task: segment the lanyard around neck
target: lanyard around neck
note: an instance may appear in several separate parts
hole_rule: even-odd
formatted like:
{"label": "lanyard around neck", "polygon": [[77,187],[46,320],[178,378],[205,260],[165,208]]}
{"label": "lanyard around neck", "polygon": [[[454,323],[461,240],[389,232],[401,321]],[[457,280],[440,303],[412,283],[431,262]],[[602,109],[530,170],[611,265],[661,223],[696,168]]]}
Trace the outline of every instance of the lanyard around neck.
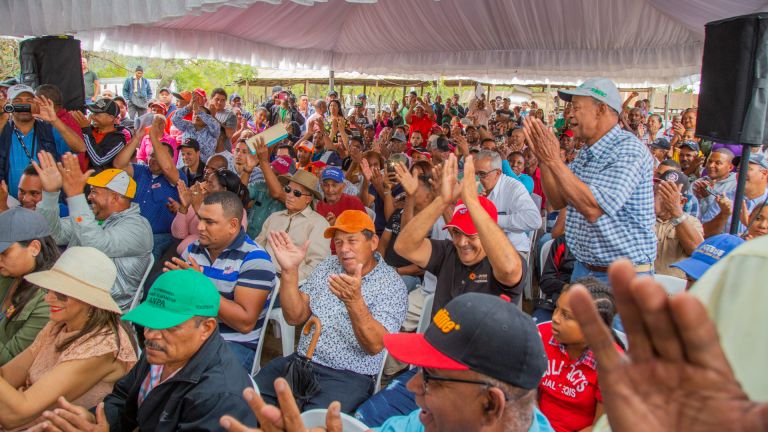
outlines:
{"label": "lanyard around neck", "polygon": [[18,129],[14,123],[13,130],[25,154],[28,158],[31,163],[34,158],[36,147],[36,129],[34,124],[32,130],[32,139],[31,152],[24,142],[24,138],[22,134]]}

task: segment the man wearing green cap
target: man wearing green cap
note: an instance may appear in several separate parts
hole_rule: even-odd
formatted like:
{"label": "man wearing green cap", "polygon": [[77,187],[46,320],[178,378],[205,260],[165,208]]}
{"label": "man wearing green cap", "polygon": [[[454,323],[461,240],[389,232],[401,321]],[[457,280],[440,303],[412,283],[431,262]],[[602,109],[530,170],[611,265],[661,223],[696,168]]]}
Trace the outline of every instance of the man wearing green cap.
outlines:
{"label": "man wearing green cap", "polygon": [[123,316],[123,320],[130,321],[144,327],[145,351],[139,361],[130,372],[116,383],[113,390],[96,409],[96,415],[60,399],[60,408],[46,417],[48,423],[62,430],[89,430],[96,429],[164,431],[191,430],[220,430],[219,419],[223,414],[231,414],[250,426],[256,426],[256,417],[241,396],[244,389],[253,385],[248,375],[219,334],[217,319],[220,296],[214,284],[203,274],[191,269],[170,271],[161,275],[152,286],[145,301]]}

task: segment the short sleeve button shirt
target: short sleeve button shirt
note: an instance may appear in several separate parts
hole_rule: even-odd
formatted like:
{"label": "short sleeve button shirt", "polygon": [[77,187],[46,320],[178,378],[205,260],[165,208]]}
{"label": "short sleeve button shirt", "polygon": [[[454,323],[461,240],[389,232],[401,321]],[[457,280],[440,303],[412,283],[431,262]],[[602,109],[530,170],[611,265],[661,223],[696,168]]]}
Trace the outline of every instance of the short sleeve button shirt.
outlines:
{"label": "short sleeve button shirt", "polygon": [[[375,375],[379,372],[384,356],[383,351],[373,356],[367,354],[360,345],[354,333],[350,318],[344,303],[333,294],[328,287],[328,277],[333,274],[343,274],[344,270],[337,256],[331,256],[318,265],[301,288],[301,291],[309,295],[311,312],[319,318],[322,325],[322,331],[312,358],[313,362],[338,370],[346,370],[365,375]],[[362,295],[374,319],[380,323],[391,333],[397,332],[405,319],[407,308],[407,289],[401,278],[393,268],[385,263],[377,252],[375,256],[377,263],[374,269],[362,277]],[[300,355],[305,356],[313,333],[309,335],[301,335],[297,350]]]}
{"label": "short sleeve button shirt", "polygon": [[594,144],[581,150],[570,166],[573,173],[587,185],[604,213],[592,224],[570,204],[566,221],[566,240],[577,260],[587,264],[607,266],[620,257],[627,257],[635,264],[653,264],[656,254],[656,237],[653,230],[655,219],[653,191],[653,158],[637,137],[615,126]]}

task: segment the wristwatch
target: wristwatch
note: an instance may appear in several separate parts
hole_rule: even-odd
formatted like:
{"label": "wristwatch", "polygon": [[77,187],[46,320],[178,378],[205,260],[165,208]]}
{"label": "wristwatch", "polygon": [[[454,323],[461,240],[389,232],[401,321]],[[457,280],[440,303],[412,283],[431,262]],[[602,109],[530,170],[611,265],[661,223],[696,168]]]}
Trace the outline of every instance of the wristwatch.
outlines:
{"label": "wristwatch", "polygon": [[676,218],[671,219],[671,225],[675,227],[682,223],[683,221],[687,219],[687,214],[683,213],[682,215]]}

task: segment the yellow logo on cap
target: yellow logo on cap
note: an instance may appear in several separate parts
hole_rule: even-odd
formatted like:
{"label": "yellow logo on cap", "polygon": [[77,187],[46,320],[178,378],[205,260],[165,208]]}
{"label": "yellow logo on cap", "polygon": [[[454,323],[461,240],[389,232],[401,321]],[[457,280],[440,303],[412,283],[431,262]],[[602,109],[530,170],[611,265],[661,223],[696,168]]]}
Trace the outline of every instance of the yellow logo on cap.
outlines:
{"label": "yellow logo on cap", "polygon": [[433,318],[433,323],[444,333],[448,333],[454,330],[460,330],[460,325],[453,321],[452,320],[448,311],[443,308],[438,311]]}

